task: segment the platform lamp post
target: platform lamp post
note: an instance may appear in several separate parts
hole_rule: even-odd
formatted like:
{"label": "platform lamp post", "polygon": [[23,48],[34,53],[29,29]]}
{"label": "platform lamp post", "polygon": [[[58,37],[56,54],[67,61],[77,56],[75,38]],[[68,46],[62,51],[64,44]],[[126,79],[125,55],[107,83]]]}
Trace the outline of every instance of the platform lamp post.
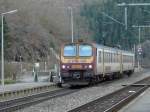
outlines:
{"label": "platform lamp post", "polygon": [[12,10],[4,13],[1,13],[1,27],[2,25],[1,30],[1,83],[4,88],[4,15],[16,13],[18,10]]}

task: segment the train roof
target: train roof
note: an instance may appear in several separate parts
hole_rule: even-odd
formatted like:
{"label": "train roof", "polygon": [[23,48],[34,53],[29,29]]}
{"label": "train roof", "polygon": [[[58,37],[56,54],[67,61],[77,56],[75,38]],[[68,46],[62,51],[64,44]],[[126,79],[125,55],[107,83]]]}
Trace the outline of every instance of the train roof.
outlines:
{"label": "train roof", "polygon": [[94,47],[101,49],[103,48],[107,50],[111,50],[113,52],[119,52],[119,51],[123,53],[123,54],[134,55],[134,53],[130,51],[123,50],[116,48],[106,46],[97,44],[94,43],[94,45],[93,43]]}
{"label": "train roof", "polygon": [[134,53],[130,51],[122,50],[118,48],[115,48],[102,45],[96,43],[86,42],[75,42],[71,43],[70,42],[66,43],[63,44],[75,44],[79,43],[88,44],[94,45],[94,47],[101,49],[105,48],[103,49],[108,50],[108,53],[110,51],[115,53],[120,52],[121,52],[125,55],[134,55]]}

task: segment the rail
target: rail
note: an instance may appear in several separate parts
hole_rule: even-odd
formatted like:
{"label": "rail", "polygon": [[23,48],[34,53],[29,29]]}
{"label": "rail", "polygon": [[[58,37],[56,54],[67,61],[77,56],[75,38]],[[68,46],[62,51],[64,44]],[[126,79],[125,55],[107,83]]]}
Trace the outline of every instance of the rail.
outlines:
{"label": "rail", "polygon": [[69,111],[70,112],[116,112],[121,109],[121,108],[127,104],[132,100],[143,92],[149,87],[150,81],[150,77],[146,78],[133,84],[127,86],[119,90],[102,97],[98,99],[83,105],[74,109]]}

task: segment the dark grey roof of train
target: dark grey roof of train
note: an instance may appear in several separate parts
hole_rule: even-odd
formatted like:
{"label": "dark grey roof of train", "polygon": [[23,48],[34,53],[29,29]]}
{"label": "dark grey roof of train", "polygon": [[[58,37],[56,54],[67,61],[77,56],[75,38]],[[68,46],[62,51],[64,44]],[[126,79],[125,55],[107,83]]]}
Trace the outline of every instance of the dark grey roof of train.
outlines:
{"label": "dark grey roof of train", "polygon": [[129,51],[127,51],[116,48],[106,46],[97,44],[95,44],[93,45],[97,48],[100,48],[109,49],[107,50],[112,49],[110,50],[114,52],[121,51],[124,53],[126,53],[135,54],[133,52]]}

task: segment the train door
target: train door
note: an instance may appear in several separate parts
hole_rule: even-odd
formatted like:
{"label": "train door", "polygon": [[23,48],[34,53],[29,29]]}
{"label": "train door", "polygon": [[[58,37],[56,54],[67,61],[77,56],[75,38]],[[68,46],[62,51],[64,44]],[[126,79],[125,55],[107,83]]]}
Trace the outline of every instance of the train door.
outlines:
{"label": "train door", "polygon": [[96,67],[97,71],[96,69],[97,73],[98,74],[102,74],[103,72],[103,62],[102,57],[103,53],[102,49],[97,49],[97,58],[96,65],[97,63]]}
{"label": "train door", "polygon": [[121,51],[120,53],[120,74],[124,73],[123,72],[123,55]]}
{"label": "train door", "polygon": [[102,63],[103,73],[103,77],[105,77],[105,66],[104,57],[105,53],[104,55],[105,52],[103,47],[102,54]]}

